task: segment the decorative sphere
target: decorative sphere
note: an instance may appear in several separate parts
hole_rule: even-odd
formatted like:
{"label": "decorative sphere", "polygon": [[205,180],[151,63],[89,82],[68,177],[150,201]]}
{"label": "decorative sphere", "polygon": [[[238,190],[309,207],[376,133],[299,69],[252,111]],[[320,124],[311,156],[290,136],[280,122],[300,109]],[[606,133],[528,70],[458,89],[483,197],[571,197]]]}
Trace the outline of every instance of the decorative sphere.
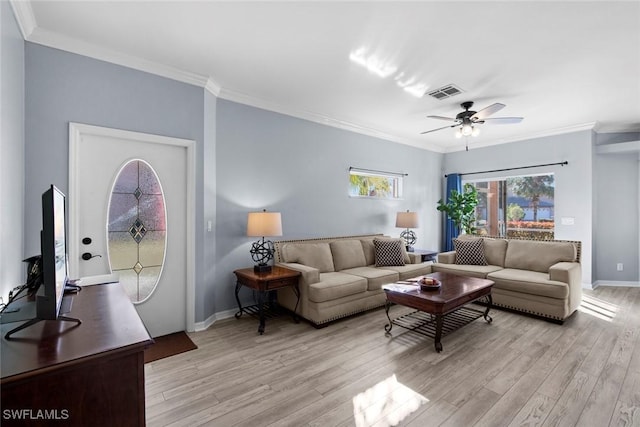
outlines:
{"label": "decorative sphere", "polygon": [[266,241],[257,241],[253,243],[250,252],[252,258],[255,263],[259,264],[267,264],[270,259],[272,259],[274,251],[273,243],[267,239]]}
{"label": "decorative sphere", "polygon": [[400,235],[400,236],[405,242],[406,246],[412,246],[416,243],[417,239],[417,238],[414,232],[410,230],[404,230]]}

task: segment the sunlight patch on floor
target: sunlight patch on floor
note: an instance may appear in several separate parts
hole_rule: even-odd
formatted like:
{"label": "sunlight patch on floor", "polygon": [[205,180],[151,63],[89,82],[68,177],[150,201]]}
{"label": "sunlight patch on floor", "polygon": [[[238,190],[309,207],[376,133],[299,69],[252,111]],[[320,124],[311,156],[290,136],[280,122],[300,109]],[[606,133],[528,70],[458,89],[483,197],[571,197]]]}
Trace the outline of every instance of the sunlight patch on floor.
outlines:
{"label": "sunlight patch on floor", "polygon": [[618,310],[618,306],[588,295],[583,295],[581,304],[578,309],[579,311],[607,321],[612,321]]}
{"label": "sunlight patch on floor", "polygon": [[354,416],[355,425],[359,427],[381,426],[379,427],[398,425],[402,420],[415,411],[422,405],[429,401],[428,399],[397,381],[396,374],[376,384],[372,387],[357,395],[353,398]]}

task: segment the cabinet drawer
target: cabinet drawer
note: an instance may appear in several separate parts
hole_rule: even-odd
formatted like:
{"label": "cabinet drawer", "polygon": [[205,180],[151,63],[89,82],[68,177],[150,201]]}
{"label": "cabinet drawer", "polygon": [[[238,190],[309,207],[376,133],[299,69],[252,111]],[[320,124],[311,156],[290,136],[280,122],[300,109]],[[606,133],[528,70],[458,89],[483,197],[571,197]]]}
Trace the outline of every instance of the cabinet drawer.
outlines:
{"label": "cabinet drawer", "polygon": [[269,281],[267,284],[267,289],[275,289],[283,287],[291,286],[295,286],[297,284],[298,280],[297,278],[284,278],[286,279],[281,279]]}

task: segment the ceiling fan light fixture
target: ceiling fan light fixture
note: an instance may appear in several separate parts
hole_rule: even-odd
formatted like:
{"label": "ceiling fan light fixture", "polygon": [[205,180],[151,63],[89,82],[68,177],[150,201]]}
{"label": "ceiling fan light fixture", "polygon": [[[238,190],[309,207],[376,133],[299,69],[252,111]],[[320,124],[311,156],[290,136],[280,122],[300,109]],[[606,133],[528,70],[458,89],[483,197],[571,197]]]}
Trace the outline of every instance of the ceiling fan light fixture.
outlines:
{"label": "ceiling fan light fixture", "polygon": [[455,134],[455,138],[460,139],[462,136],[462,132],[460,128],[457,128],[455,131],[454,136]]}
{"label": "ceiling fan light fixture", "polygon": [[472,137],[475,137],[479,136],[480,132],[480,131],[479,127],[472,127],[472,131],[471,133]]}
{"label": "ceiling fan light fixture", "polygon": [[469,124],[463,124],[461,128],[461,132],[463,136],[471,136],[473,131],[473,126]]}

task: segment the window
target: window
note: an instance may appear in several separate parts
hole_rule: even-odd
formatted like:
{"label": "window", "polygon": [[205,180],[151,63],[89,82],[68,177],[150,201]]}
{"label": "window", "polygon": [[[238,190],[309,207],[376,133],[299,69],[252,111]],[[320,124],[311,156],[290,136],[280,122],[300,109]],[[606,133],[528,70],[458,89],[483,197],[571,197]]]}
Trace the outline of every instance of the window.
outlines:
{"label": "window", "polygon": [[497,180],[469,182],[475,186],[478,192],[479,203],[476,209],[478,234],[497,236],[532,238],[546,240],[554,239],[554,201],[555,183],[553,174],[543,175],[521,176]]}
{"label": "window", "polygon": [[149,164],[141,160],[132,160],[123,167],[116,178],[112,192],[109,205],[107,230],[108,234],[108,251],[111,270],[119,274],[119,280],[132,302],[139,303],[150,297],[159,280],[164,262],[166,243],[166,222],[165,201],[161,186],[156,174]]}
{"label": "window", "polygon": [[372,173],[361,170],[351,169],[349,179],[349,196],[356,197],[390,199],[400,199],[402,196],[402,187],[403,175],[397,174]]}

